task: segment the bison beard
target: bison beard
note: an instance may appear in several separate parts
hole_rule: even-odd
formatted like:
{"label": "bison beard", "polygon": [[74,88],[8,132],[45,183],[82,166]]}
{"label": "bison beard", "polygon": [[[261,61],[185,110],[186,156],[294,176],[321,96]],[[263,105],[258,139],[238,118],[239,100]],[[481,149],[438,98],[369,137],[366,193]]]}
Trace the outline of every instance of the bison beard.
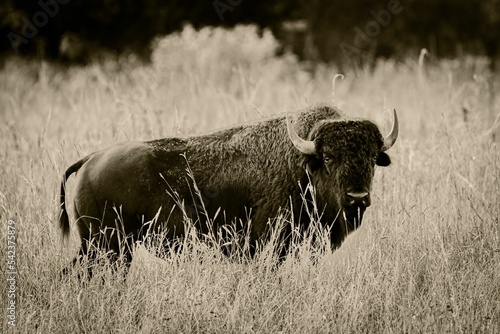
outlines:
{"label": "bison beard", "polygon": [[[210,225],[195,216],[197,210],[187,210],[200,233],[217,232],[232,221],[237,222],[242,230],[248,229],[251,245],[268,236],[269,224],[281,209],[292,206],[292,215],[296,225],[307,227],[311,217],[301,214],[303,202],[299,188],[305,189],[309,183],[313,186],[321,216],[321,223],[329,228],[332,247],[338,247],[349,233],[360,226],[365,209],[370,205],[370,193],[375,165],[388,166],[391,160],[384,152],[394,144],[398,134],[398,124],[395,111],[392,131],[385,139],[371,121],[344,119],[338,109],[328,106],[316,106],[298,113],[292,118],[281,116],[196,137],[160,139],[146,142],[127,142],[93,153],[74,164],[65,172],[61,186],[61,205],[60,226],[65,237],[70,231],[69,220],[65,206],[65,183],[72,173],[79,172],[74,196],[74,215],[81,240],[80,256],[93,256],[88,247],[92,239],[100,249],[123,252],[127,261],[131,260],[130,243],[143,237],[146,230],[160,232],[171,240],[185,235],[184,213],[178,202],[183,201],[185,207],[195,208],[200,204],[210,217],[218,216]],[[197,200],[192,191],[195,186],[199,187],[202,201]],[[186,177],[189,168],[196,183]],[[251,226],[246,225],[251,212]],[[117,207],[120,211],[119,223],[117,217]]]}

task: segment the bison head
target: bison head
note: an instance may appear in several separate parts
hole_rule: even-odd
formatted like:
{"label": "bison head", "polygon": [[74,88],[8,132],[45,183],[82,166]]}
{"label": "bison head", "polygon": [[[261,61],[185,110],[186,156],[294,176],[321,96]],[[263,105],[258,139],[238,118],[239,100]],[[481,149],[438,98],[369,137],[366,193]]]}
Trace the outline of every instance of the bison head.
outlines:
{"label": "bison head", "polygon": [[384,138],[375,124],[366,120],[324,120],[317,123],[310,132],[308,140],[300,138],[293,128],[290,120],[287,116],[287,127],[289,136],[294,146],[305,155],[305,165],[311,177],[311,181],[315,187],[316,193],[316,198],[320,211],[326,207],[326,219],[334,221],[340,221],[348,232],[353,230],[361,224],[364,211],[371,203],[370,194],[375,165],[382,166],[387,166],[392,162],[385,152],[393,145],[397,138],[399,129],[396,111],[394,110],[393,126],[389,135]]}

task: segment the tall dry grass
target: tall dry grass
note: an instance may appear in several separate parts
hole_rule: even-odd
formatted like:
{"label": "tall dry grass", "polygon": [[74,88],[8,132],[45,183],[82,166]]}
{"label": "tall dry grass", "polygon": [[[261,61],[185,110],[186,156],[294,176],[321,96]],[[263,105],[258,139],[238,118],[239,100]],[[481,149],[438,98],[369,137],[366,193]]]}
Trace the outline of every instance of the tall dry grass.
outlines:
{"label": "tall dry grass", "polygon": [[[494,93],[498,90],[498,80],[478,58],[433,63],[419,69],[416,56],[401,64],[388,60],[347,75],[336,87],[336,102],[349,116],[369,118],[379,123],[383,131],[389,131],[386,117],[392,108],[398,109],[402,134],[390,152],[393,164],[375,172],[372,207],[368,208],[362,228],[349,237],[338,251],[323,253],[306,242],[295,245],[300,256],[287,258],[276,270],[272,252],[265,248],[255,259],[247,261],[221,255],[218,248],[191,235],[184,241],[190,250],[159,259],[139,245],[127,280],[102,265],[92,281],[82,283],[77,279],[78,270],[63,278],[58,275],[77,252],[78,242],[74,228],[69,242],[62,244],[56,221],[60,177],[67,166],[86,154],[123,140],[143,140],[167,136],[197,134],[329,100],[331,95],[331,80],[338,69],[326,65],[307,71],[291,56],[274,58],[275,41],[269,33],[260,37],[252,27],[241,27],[232,32],[216,29],[198,32],[188,29],[158,42],[151,66],[140,66],[132,59],[68,69],[11,59],[0,72],[0,209],[2,225],[0,241],[6,243],[6,219],[11,218],[17,223],[17,326],[9,328],[2,314],[2,328],[23,333],[175,333],[179,332],[230,333],[276,332],[293,333],[391,333],[495,333],[500,331],[500,166],[498,118],[500,103]],[[0,248],[2,263],[6,257],[6,245]]]}

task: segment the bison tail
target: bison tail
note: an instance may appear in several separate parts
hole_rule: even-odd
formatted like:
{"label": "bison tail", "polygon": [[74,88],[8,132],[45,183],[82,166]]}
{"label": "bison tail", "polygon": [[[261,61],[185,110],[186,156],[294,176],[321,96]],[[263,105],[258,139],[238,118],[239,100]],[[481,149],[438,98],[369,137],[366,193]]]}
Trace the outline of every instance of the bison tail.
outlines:
{"label": "bison tail", "polygon": [[89,159],[91,155],[90,155],[80,160],[68,168],[64,174],[61,184],[60,193],[60,209],[59,222],[59,226],[62,232],[63,237],[68,237],[70,230],[69,219],[68,214],[66,208],[66,203],[65,198],[66,196],[65,192],[67,179],[74,173],[78,171],[83,165]]}
{"label": "bison tail", "polygon": [[[60,208],[59,222],[59,226],[62,232],[63,237],[67,237],[69,234],[70,230],[68,213],[67,212],[65,202],[65,184],[66,179],[64,177],[61,183],[61,188],[60,193],[61,191],[60,199],[61,203]],[[67,176],[67,171],[66,174]]]}

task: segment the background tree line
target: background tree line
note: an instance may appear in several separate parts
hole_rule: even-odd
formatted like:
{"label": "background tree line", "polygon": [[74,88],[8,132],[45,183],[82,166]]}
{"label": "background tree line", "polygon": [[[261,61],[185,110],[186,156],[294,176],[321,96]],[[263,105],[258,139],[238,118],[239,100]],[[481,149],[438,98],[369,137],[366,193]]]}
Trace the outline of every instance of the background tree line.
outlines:
{"label": "background tree line", "polygon": [[137,1],[133,0],[4,0],[0,5],[0,52],[5,55],[14,53],[27,56],[35,56],[59,61],[84,62],[95,52],[110,52],[115,54],[134,53],[146,61],[151,53],[151,41],[156,37],[178,31],[187,23],[197,28],[205,26],[230,26],[253,23],[262,28],[269,27],[286,48],[293,50],[300,58],[340,63],[365,62],[381,57],[400,58],[426,47],[435,57],[453,57],[468,54],[489,56],[493,67],[499,52],[500,28],[500,0],[331,0],[314,0],[307,2],[295,0],[219,0],[190,2],[150,0]]}

